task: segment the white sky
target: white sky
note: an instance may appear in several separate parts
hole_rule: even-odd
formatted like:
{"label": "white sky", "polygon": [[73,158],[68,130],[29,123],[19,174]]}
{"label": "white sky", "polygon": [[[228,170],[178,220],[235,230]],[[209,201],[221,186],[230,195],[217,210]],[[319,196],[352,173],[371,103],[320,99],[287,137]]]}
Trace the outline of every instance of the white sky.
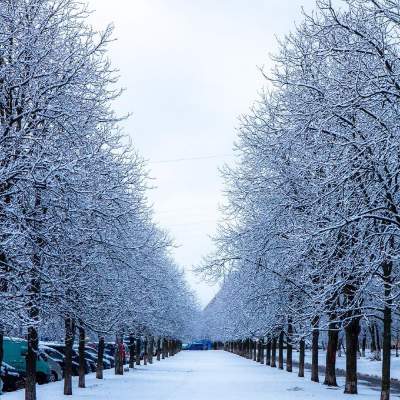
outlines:
{"label": "white sky", "polygon": [[309,11],[315,0],[89,0],[90,7],[96,11],[92,19],[97,28],[113,22],[117,40],[111,47],[110,57],[114,66],[120,70],[121,84],[127,90],[117,104],[119,113],[133,113],[124,126],[126,133],[130,135],[137,149],[148,160],[155,187],[149,196],[154,205],[157,221],[170,231],[179,246],[175,252],[176,261],[184,267],[190,284],[196,291],[204,307],[218,289],[198,280],[191,272],[192,266],[198,264],[203,256],[212,250],[212,243],[208,236],[214,233],[219,214],[218,205],[221,201],[223,185],[218,169],[225,162],[233,162],[232,149],[239,115],[246,112],[262,87],[263,81],[258,67],[265,66],[268,70],[270,63],[267,55],[277,49],[275,34],[281,36],[289,31],[300,18],[302,4]]}

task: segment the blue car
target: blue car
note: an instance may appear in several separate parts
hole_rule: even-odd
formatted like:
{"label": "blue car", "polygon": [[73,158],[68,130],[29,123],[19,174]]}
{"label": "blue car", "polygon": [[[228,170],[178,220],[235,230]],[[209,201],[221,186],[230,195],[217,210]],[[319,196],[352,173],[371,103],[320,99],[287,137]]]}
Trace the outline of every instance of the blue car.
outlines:
{"label": "blue car", "polygon": [[207,350],[211,349],[211,347],[212,343],[210,341],[206,340],[202,340],[200,341],[196,341],[189,344],[184,347],[183,349],[188,350]]}

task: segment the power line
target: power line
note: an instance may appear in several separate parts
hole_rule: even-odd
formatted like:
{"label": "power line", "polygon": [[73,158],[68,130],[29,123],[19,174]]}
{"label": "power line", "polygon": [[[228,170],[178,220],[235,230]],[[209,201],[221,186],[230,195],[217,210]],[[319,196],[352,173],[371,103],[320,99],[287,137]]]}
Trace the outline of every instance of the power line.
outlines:
{"label": "power line", "polygon": [[190,161],[194,161],[205,160],[221,158],[228,157],[233,157],[233,154],[219,154],[221,155],[216,155],[202,156],[185,158],[171,159],[167,160],[151,161],[148,163],[153,164],[172,163]]}

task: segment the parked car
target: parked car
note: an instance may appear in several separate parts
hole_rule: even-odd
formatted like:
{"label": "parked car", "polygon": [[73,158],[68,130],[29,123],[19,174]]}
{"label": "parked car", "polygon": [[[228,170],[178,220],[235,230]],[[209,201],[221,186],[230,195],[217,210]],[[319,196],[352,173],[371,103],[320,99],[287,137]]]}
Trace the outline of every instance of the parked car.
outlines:
{"label": "parked car", "polygon": [[193,342],[189,344],[186,350],[207,350],[207,347],[201,342]]}
{"label": "parked car", "polygon": [[3,384],[2,387],[2,391],[14,391],[21,388],[25,387],[25,379],[15,368],[8,364],[2,361],[2,364],[0,374],[1,379]]}
{"label": "parked car", "polygon": [[[63,375],[64,375],[65,369],[65,358],[64,354],[57,350],[49,346],[43,345],[45,344],[40,343],[39,345],[39,349],[50,357],[59,364],[62,370]],[[78,375],[78,371],[79,365],[76,361],[72,361],[72,371],[74,376]]]}
{"label": "parked car", "polygon": [[[103,357],[103,367],[104,369],[108,369],[112,368],[112,366],[111,357],[106,354],[104,354]],[[87,352],[85,353],[93,357],[94,362],[95,361],[97,367],[97,351],[89,347],[86,347],[85,351]]]}
{"label": "parked car", "polygon": [[183,350],[211,350],[212,348],[212,343],[210,340],[204,339],[202,340],[197,340],[190,343],[183,344],[182,347]]}
{"label": "parked car", "polygon": [[[90,352],[89,350],[85,349],[85,359],[86,361],[90,366],[91,371],[94,372],[96,371],[97,361],[97,356]],[[74,349],[79,355],[78,350],[78,346],[74,346]]]}
{"label": "parked car", "polygon": [[[3,352],[4,350],[3,358],[4,362],[10,365],[16,369],[18,373],[25,377],[26,375],[26,357],[28,349],[27,341],[23,339],[5,337],[3,344]],[[38,384],[43,384],[52,381],[57,373],[48,362],[43,359],[39,354],[37,359],[36,366],[37,371],[36,376]]]}
{"label": "parked car", "polygon": [[[111,365],[110,366],[109,368],[113,368],[115,365],[115,361],[114,356],[111,356],[107,354],[104,354],[103,359],[108,361],[107,362]],[[105,366],[104,367],[105,369]]]}
{"label": "parked car", "polygon": [[107,342],[104,346],[104,350],[105,354],[106,354],[113,357],[115,356],[115,343]]}
{"label": "parked car", "polygon": [[62,367],[58,361],[54,359],[46,353],[46,352],[39,348],[39,357],[43,360],[48,363],[50,367],[52,372],[50,377],[50,381],[53,382],[57,381],[62,380],[63,376],[63,371]]}
{"label": "parked car", "polygon": [[108,356],[108,357],[112,357],[115,361],[115,344],[113,343],[105,343],[104,354]]}
{"label": "parked car", "polygon": [[[109,349],[105,348],[104,350],[103,359],[108,361],[110,364],[110,368],[112,368],[115,366],[115,362],[113,350],[112,351]],[[98,343],[91,342],[87,344],[86,349],[90,351],[91,351],[91,353],[96,355],[96,359],[97,361]],[[107,369],[105,365],[104,364],[104,368]]]}
{"label": "parked car", "polygon": [[[72,349],[73,372],[73,375],[78,375],[79,365],[79,356],[76,350]],[[46,346],[53,348],[60,352],[65,356],[65,344],[61,343],[57,343],[49,342],[51,343],[46,343]],[[92,372],[92,368],[90,363],[86,360],[85,361],[85,374],[87,374],[90,372]]]}

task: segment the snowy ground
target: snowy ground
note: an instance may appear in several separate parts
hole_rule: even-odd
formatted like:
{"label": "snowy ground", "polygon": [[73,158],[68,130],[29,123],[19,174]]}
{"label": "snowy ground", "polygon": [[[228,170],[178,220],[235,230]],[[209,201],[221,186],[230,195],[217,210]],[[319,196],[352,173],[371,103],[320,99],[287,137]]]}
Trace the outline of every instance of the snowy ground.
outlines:
{"label": "snowy ground", "polygon": [[[87,389],[76,389],[77,381],[74,382],[74,399],[83,400],[126,400],[136,398],[143,400],[254,400],[297,400],[320,399],[328,400],[349,399],[366,400],[379,399],[379,392],[364,386],[360,385],[360,395],[356,396],[343,395],[343,380],[339,379],[340,388],[336,389],[330,389],[322,385],[310,382],[308,373],[304,379],[297,377],[297,371],[292,373],[268,367],[226,352],[218,351],[185,351],[169,359],[146,366],[142,366],[122,376],[115,376],[111,370],[106,371],[104,381],[96,380],[93,374],[87,376]],[[66,400],[62,393],[63,382],[58,382],[38,387],[38,400]],[[4,400],[22,400],[25,392],[21,391],[4,394]],[[400,398],[396,395],[391,398]]]}
{"label": "snowy ground", "polygon": [[[368,375],[372,376],[381,377],[382,367],[382,363],[379,361],[371,361],[368,357],[370,353],[366,353],[367,357],[363,357],[357,360],[357,369],[359,373]],[[395,357],[395,353],[393,351],[391,361],[391,374],[392,378],[400,380],[400,357]],[[336,366],[337,368],[345,370],[346,358],[344,352],[341,357],[337,357],[336,362]],[[326,357],[326,353],[320,350],[319,355],[319,365],[325,366]],[[311,352],[306,352],[306,362],[311,363]],[[298,354],[296,351],[294,354],[294,360],[298,361]]]}

